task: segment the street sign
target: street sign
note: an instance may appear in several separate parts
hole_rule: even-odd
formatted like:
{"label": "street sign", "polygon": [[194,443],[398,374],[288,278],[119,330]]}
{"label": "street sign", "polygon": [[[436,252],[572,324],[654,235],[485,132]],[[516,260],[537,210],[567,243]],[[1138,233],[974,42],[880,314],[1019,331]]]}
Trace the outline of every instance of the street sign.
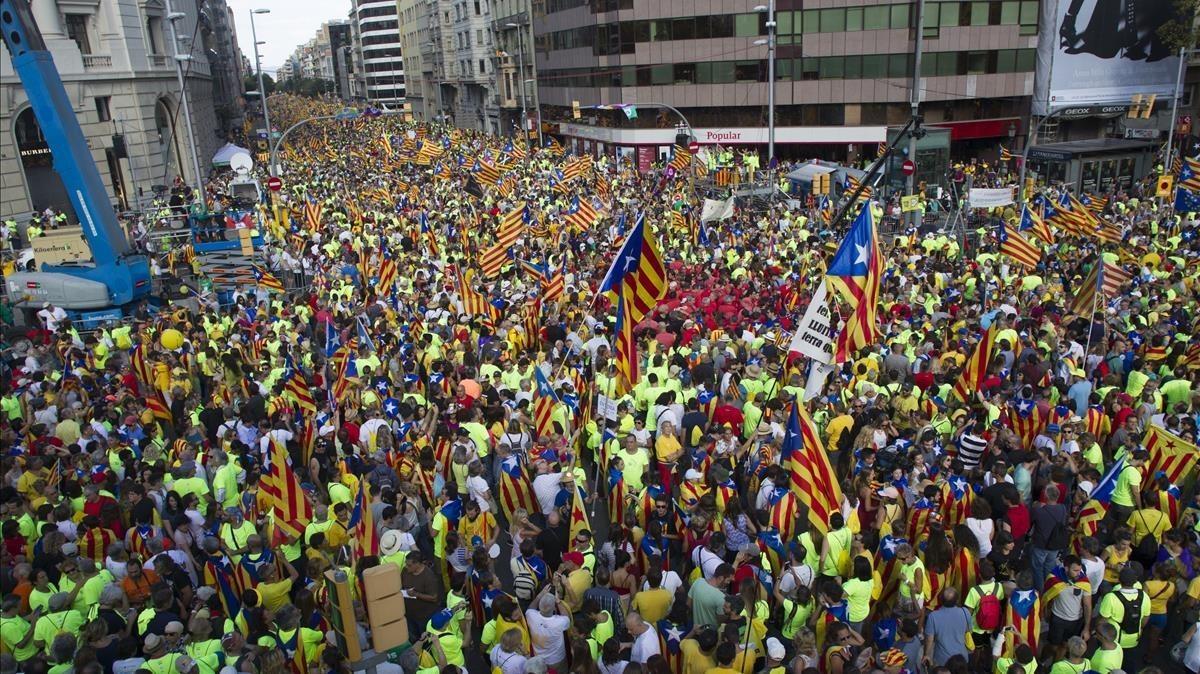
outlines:
{"label": "street sign", "polygon": [[698,142],[694,142],[689,143],[688,148],[689,152],[695,154],[699,150],[700,146]]}
{"label": "street sign", "polygon": [[267,184],[268,188],[272,191],[277,192],[281,190],[282,186],[282,181],[278,176],[273,176],[268,179]]}
{"label": "street sign", "polygon": [[910,159],[906,159],[901,165],[901,169],[904,175],[908,176],[914,174],[916,167],[914,162]]}

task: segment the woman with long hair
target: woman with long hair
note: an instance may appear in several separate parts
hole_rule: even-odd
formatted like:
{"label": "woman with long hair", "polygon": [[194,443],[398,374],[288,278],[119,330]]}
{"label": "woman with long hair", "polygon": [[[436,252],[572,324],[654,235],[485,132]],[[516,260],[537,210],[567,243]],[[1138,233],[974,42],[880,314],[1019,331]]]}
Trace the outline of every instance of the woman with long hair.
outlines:
{"label": "woman with long hair", "polygon": [[577,637],[571,640],[570,645],[570,657],[571,665],[569,670],[571,674],[600,674],[597,666],[592,656],[591,649],[586,639]]}
{"label": "woman with long hair", "polygon": [[928,611],[938,608],[941,592],[950,582],[950,572],[954,557],[954,549],[940,524],[932,524],[929,529],[929,533],[923,556],[923,560],[929,585],[927,596],[929,600]]}
{"label": "woman with long hair", "polygon": [[960,597],[965,597],[968,591],[977,583],[979,568],[979,560],[982,558],[977,538],[969,527],[965,524],[960,524],[954,528],[954,549],[951,567],[951,585],[958,589]]}

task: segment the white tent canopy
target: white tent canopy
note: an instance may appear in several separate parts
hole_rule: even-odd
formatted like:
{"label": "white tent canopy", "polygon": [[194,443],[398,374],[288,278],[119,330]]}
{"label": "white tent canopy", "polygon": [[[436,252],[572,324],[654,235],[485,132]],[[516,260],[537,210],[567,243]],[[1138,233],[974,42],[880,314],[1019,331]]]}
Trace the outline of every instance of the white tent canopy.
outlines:
{"label": "white tent canopy", "polygon": [[212,164],[215,166],[225,166],[229,164],[232,157],[238,154],[250,154],[249,150],[238,146],[232,143],[227,143],[219,148],[212,158]]}

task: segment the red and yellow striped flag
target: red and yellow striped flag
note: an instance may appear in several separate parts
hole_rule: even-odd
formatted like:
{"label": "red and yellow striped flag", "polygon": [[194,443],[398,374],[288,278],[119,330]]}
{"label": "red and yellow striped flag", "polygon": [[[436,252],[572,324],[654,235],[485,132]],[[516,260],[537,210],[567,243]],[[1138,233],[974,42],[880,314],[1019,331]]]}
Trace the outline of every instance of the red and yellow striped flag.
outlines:
{"label": "red and yellow striped flag", "polygon": [[955,397],[964,402],[968,401],[973,394],[978,391],[981,384],[986,376],[995,339],[994,322],[984,333],[971,356],[966,362],[962,371],[951,392]]}
{"label": "red and yellow striped flag", "polygon": [[298,538],[312,519],[313,510],[302,489],[298,478],[288,462],[288,455],[282,444],[273,438],[269,439],[271,462],[269,473],[262,478],[262,489],[271,498],[276,529],[290,537]]}

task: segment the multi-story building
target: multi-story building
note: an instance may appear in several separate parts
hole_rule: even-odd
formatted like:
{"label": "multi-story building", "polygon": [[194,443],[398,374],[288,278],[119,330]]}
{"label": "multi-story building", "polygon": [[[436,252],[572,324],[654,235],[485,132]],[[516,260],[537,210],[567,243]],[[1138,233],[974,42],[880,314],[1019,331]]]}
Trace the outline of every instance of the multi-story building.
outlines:
{"label": "multi-story building", "polygon": [[[698,142],[766,147],[768,82],[767,15],[753,0],[710,0],[701,4],[621,0],[548,0],[534,7],[539,89],[543,117],[561,122],[556,130],[587,148],[633,154],[638,147],[666,152],[674,137],[675,113],[649,105],[666,104],[684,113]],[[915,3],[897,0],[777,0],[776,141],[781,156],[856,159],[873,157],[876,144],[909,119],[916,32]],[[944,162],[950,139],[960,148],[994,148],[1022,131],[1032,92],[1039,17],[1037,1],[947,2],[924,2],[921,111],[928,126],[944,127],[942,146],[929,156],[917,155],[921,174]],[[629,119],[623,110],[587,110],[588,105],[643,104],[637,119]],[[571,120],[572,100],[585,107],[583,120]]]}
{"label": "multi-story building", "polygon": [[[521,128],[530,129],[536,124],[537,90],[532,83],[537,78],[531,29],[532,6],[529,0],[492,0],[492,21],[496,44],[496,56],[494,109],[501,135],[519,134]],[[527,121],[522,125],[522,114]]]}
{"label": "multi-story building", "polygon": [[332,70],[338,96],[344,100],[350,100],[352,97],[348,82],[353,71],[350,65],[350,53],[353,48],[350,22],[342,20],[328,22],[324,27],[327,31]]}
{"label": "multi-story building", "polygon": [[[170,41],[167,5],[161,0],[91,0],[87,2],[32,0],[32,13],[66,88],[104,182],[119,207],[132,207],[149,199],[157,187],[170,186],[178,175],[194,182],[191,157]],[[60,178],[53,168],[48,146],[10,58],[0,58],[0,141],[0,215],[17,215],[51,206],[73,212]],[[179,51],[190,54],[185,79],[199,163],[207,167],[215,150],[224,143],[228,120],[217,116],[218,96],[241,95],[240,85],[231,91],[232,83],[218,85],[203,40],[180,41]],[[184,14],[175,27],[181,37],[201,35],[197,0],[173,0],[170,10]],[[213,11],[226,12],[223,0],[210,0],[203,4]],[[209,14],[210,28],[221,42],[214,16]]]}
{"label": "multi-story building", "polygon": [[396,0],[353,0],[352,21],[355,25],[352,35],[358,52],[355,56],[356,72],[362,72],[363,95],[370,102],[395,108],[402,104],[405,98],[405,78]]}
{"label": "multi-story building", "polygon": [[406,75],[405,90],[406,102],[410,105],[414,118],[427,121],[437,114],[434,104],[437,95],[433,90],[434,84],[426,76],[426,64],[422,47],[427,40],[430,22],[427,10],[427,0],[398,0],[398,16],[401,44]]}
{"label": "multi-story building", "polygon": [[[485,130],[495,133],[500,131],[499,111],[494,97],[497,64],[493,36],[494,29],[488,0],[425,0],[414,3],[415,34],[419,38],[422,87],[422,106],[424,118],[443,120],[462,128]],[[423,17],[415,16],[423,12]]]}

